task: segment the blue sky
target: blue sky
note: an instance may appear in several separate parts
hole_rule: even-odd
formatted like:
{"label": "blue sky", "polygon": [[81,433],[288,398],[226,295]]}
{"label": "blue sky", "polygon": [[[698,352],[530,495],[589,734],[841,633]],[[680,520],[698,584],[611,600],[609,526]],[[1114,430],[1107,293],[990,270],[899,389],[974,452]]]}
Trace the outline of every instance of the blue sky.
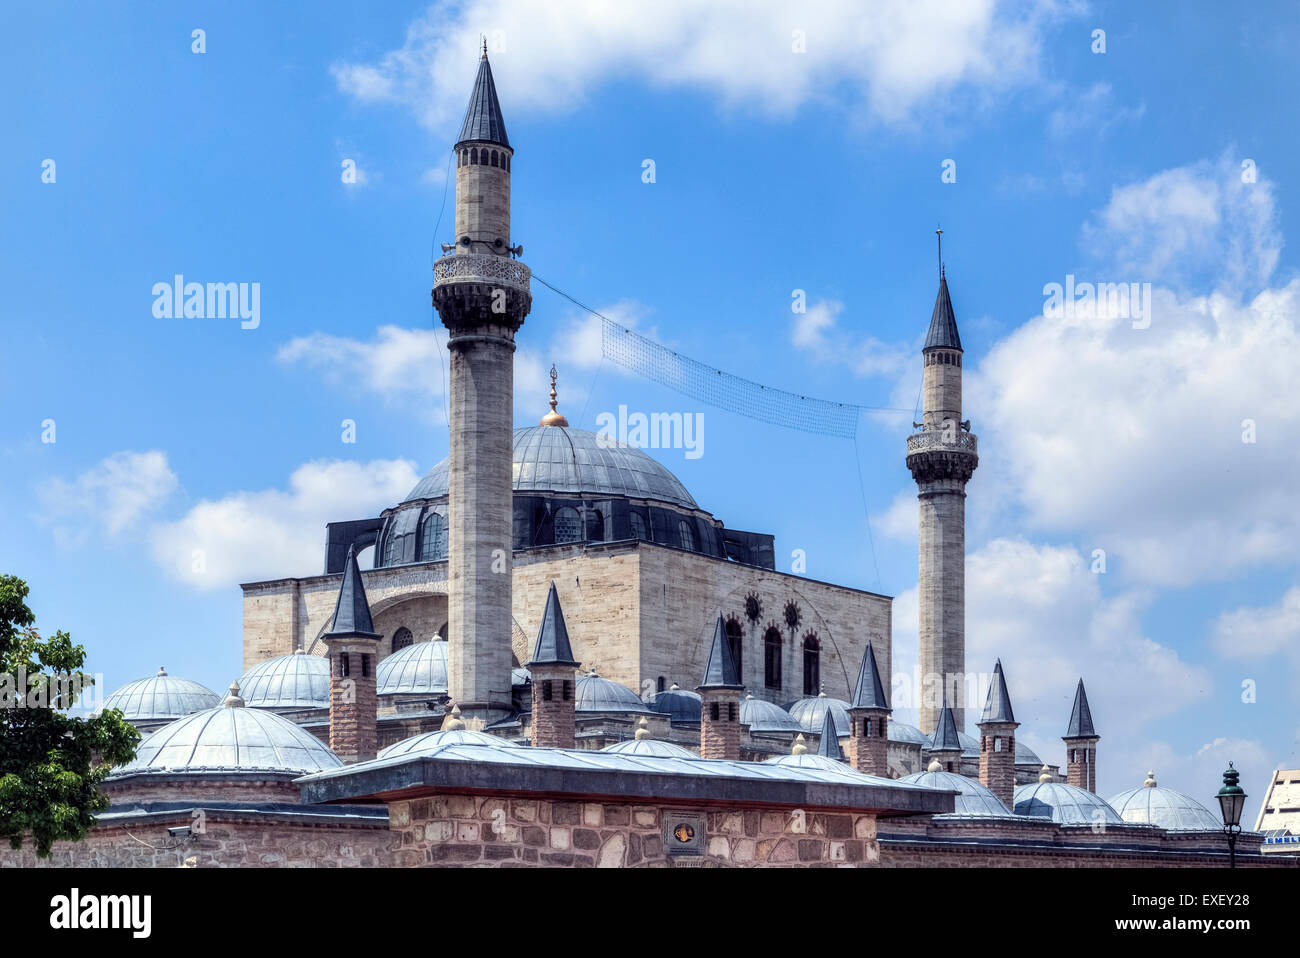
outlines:
{"label": "blue sky", "polygon": [[[1076,676],[1084,675],[1101,732],[1102,792],[1139,785],[1146,770],[1206,801],[1230,757],[1258,797],[1272,765],[1296,762],[1300,679],[1300,524],[1287,494],[1300,467],[1296,260],[1283,238],[1296,221],[1297,130],[1287,118],[1300,13],[1293,4],[930,3],[797,5],[665,2],[652,8],[492,2],[452,4],[143,4],[113,11],[52,3],[0,12],[5,231],[0,233],[6,348],[0,356],[0,490],[6,504],[0,568],[27,577],[41,626],[70,630],[110,688],[164,666],[219,690],[241,671],[241,581],[319,572],[325,521],[376,515],[446,453],[440,340],[429,303],[431,249],[452,237],[446,161],[475,72],[477,35],[485,32],[513,146],[513,236],[537,276],[687,356],[772,387],[906,412],[863,417],[855,443],[799,433],[714,409],[602,363],[590,317],[537,283],[516,366],[517,425],[545,412],[544,370],[558,364],[562,409],[576,426],[617,408],[704,413],[705,455],[655,452],[728,526],[774,533],[780,567],[802,548],[809,576],[895,595],[895,669],[915,659],[915,489],[903,462],[936,280],[934,227],[942,221],[950,285],[966,352],[966,407],[982,449],[968,504],[968,666],[986,671],[1002,656],[1025,739],[1056,762]],[[1043,315],[1045,284],[1079,281],[1151,283],[1154,305],[1149,330],[1109,315],[1068,327]],[[194,281],[260,283],[260,321],[155,318],[151,288],[179,273]],[[791,313],[794,289],[807,292],[808,313]],[[1090,572],[1096,548],[1107,550],[1106,574]],[[357,442],[341,442],[342,420],[356,421]],[[361,171],[356,184],[341,181],[345,159]]]}

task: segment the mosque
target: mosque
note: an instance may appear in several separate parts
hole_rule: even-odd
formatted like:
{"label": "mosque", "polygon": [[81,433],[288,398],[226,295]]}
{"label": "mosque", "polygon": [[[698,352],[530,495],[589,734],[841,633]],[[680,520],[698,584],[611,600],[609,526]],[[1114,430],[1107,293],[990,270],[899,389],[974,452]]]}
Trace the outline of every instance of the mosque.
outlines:
{"label": "mosque", "polygon": [[[510,231],[511,147],[485,50],[457,143],[455,239],[434,266],[433,302],[450,334],[450,454],[389,510],[328,523],[322,574],[243,584],[243,672],[223,696],[164,670],[115,690],[105,701],[145,733],[134,762],[114,771],[104,785],[113,802],[83,843],[57,845],[53,859],[37,861],[30,848],[0,851],[0,865],[305,866],[503,865],[653,867],[790,866],[1206,866],[1226,863],[1227,847],[1217,814],[1154,779],[1102,799],[1094,768],[1100,736],[1081,679],[1064,730],[1064,764],[1046,762],[1021,743],[1003,663],[995,663],[973,736],[967,735],[964,638],[964,491],[978,464],[977,439],[962,416],[962,346],[944,273],[922,350],[924,417],[907,441],[906,463],[919,488],[920,671],[929,690],[916,727],[891,720],[891,597],[779,572],[772,535],[728,528],[651,455],[571,426],[560,411],[553,370],[550,408],[535,426],[512,427],[514,341],[531,309],[530,273]],[[1294,868],[1293,856],[1260,854],[1261,836],[1246,832],[1237,843],[1238,864]]]}

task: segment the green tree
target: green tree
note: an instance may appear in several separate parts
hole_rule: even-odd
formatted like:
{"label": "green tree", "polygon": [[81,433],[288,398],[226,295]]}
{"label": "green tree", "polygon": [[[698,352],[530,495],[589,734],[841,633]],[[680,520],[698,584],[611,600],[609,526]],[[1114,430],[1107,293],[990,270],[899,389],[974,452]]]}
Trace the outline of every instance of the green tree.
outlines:
{"label": "green tree", "polygon": [[83,690],[93,685],[93,677],[81,672],[86,652],[63,631],[43,640],[34,626],[35,617],[24,601],[30,591],[25,581],[13,575],[0,575],[0,837],[8,838],[11,847],[20,848],[25,835],[32,835],[38,856],[48,857],[56,840],[80,841],[109,801],[100,786],[112,767],[132,760],[140,735],[115,709],[84,719],[68,714]]}

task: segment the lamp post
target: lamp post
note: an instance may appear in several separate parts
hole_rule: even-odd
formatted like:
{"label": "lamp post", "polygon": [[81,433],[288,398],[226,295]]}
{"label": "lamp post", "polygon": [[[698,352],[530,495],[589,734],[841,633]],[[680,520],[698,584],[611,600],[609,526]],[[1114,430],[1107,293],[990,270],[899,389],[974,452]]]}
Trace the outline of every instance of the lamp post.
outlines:
{"label": "lamp post", "polygon": [[1240,774],[1231,763],[1223,775],[1223,787],[1219,790],[1217,797],[1220,804],[1224,826],[1224,831],[1227,837],[1230,855],[1230,867],[1235,868],[1235,843],[1240,830],[1240,816],[1247,796],[1238,783]]}

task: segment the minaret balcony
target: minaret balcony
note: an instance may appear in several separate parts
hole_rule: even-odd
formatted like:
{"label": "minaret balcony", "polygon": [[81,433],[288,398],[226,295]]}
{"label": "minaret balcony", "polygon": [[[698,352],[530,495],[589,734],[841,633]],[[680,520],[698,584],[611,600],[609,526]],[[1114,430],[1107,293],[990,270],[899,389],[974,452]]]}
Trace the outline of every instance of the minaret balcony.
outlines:
{"label": "minaret balcony", "polygon": [[954,434],[941,429],[930,429],[908,436],[906,463],[914,478],[925,490],[929,484],[938,483],[942,484],[957,483],[962,485],[969,480],[978,464],[977,437],[971,433],[960,431]]}
{"label": "minaret balcony", "polygon": [[933,450],[953,452],[965,452],[977,456],[977,435],[962,431],[946,435],[943,429],[932,429],[910,435],[907,440],[907,450],[909,454]]}
{"label": "minaret balcony", "polygon": [[434,277],[434,290],[451,285],[469,284],[508,288],[530,297],[531,270],[523,263],[506,256],[474,253],[458,253],[436,260],[433,267]]}

